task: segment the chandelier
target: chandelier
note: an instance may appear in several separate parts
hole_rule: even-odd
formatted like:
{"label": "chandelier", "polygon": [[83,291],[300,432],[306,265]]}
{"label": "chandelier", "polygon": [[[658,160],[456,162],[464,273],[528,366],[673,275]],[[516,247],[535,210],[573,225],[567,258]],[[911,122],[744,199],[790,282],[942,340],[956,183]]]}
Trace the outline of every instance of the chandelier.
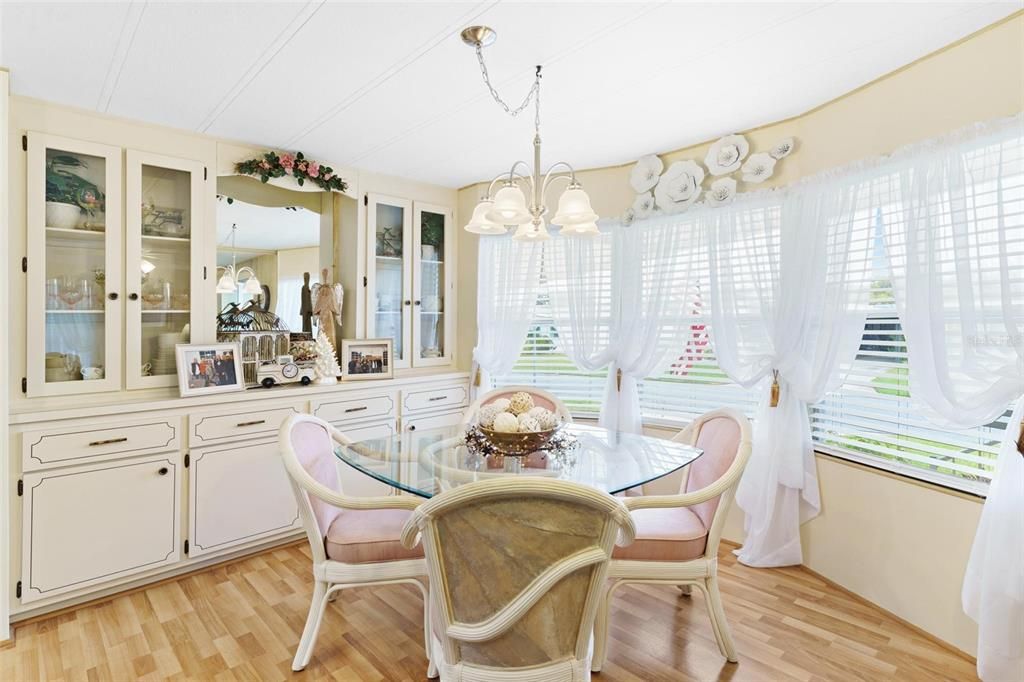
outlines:
{"label": "chandelier", "polygon": [[236,264],[237,254],[235,239],[237,230],[237,224],[232,224],[230,237],[232,253],[232,264],[227,266],[218,266],[216,271],[223,272],[218,281],[215,292],[219,294],[237,293],[240,286],[243,275],[248,275],[243,288],[244,292],[253,295],[262,294],[261,284],[257,278],[253,269],[247,266],[238,269]]}
{"label": "chandelier", "polygon": [[[533,164],[531,173],[530,165],[522,161],[515,162],[507,173],[503,173],[492,180],[485,196],[477,205],[465,229],[473,233],[487,235],[505,234],[509,226],[517,227],[513,239],[532,241],[540,241],[550,238],[544,216],[549,212],[544,200],[547,190],[556,181],[567,180],[568,184],[561,196],[554,216],[549,219],[551,224],[560,226],[562,235],[595,235],[599,232],[596,223],[598,217],[591,207],[590,199],[576,178],[574,169],[569,163],[558,161],[541,174],[540,102],[541,66],[537,66],[533,85],[520,105],[512,109],[499,95],[491,83],[483,56],[483,49],[496,41],[496,32],[487,26],[472,26],[462,31],[461,36],[464,42],[475,49],[484,82],[494,100],[510,115],[515,117],[526,109],[532,101],[535,105],[535,126]],[[516,172],[522,166],[527,174]],[[492,194],[496,185],[501,185],[496,193]],[[524,189],[528,191],[529,205]],[[554,172],[564,168],[568,171]]]}

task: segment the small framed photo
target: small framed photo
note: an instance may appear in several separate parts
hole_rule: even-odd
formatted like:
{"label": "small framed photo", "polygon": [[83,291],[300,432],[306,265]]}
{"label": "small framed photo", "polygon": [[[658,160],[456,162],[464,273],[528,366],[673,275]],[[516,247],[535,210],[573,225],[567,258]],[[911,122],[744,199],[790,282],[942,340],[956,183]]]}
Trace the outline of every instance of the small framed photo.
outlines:
{"label": "small framed photo", "polygon": [[180,393],[182,397],[244,390],[244,384],[239,343],[216,343],[212,344],[176,344],[177,365]]}
{"label": "small framed photo", "polygon": [[392,338],[383,339],[343,339],[341,343],[341,351],[340,356],[343,381],[370,380],[377,379],[388,379],[393,378],[392,360]]}

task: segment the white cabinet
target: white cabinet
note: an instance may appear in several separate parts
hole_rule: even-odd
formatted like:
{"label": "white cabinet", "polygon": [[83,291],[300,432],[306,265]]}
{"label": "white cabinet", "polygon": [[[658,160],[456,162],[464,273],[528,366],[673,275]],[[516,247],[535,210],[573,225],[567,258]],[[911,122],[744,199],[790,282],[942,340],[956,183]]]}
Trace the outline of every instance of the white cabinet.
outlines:
{"label": "white cabinet", "polygon": [[30,396],[62,395],[118,390],[121,386],[121,210],[121,149],[29,131],[27,169],[27,391]]}
{"label": "white cabinet", "polygon": [[[392,487],[370,476],[339,460],[337,464],[338,475],[342,490],[345,494],[360,497],[391,495],[394,491]],[[396,433],[395,421],[390,421],[373,424],[345,427],[339,427],[349,438],[356,442],[379,439],[385,441],[393,437]],[[379,471],[381,475],[386,475],[386,465],[382,464]]]}
{"label": "white cabinet", "polygon": [[394,350],[393,366],[398,369],[452,364],[453,352],[455,242],[452,211],[448,208],[377,194],[367,194],[367,321],[367,338],[392,338]]}
{"label": "white cabinet", "polygon": [[195,557],[278,535],[300,527],[298,507],[280,456],[277,440],[245,442],[206,447],[192,450],[189,472],[189,556]]}
{"label": "white cabinet", "polygon": [[131,150],[126,152],[126,264],[125,271],[126,341],[125,345],[126,383],[129,389],[177,385],[174,344],[191,342],[192,333],[203,329],[197,297],[203,291],[202,238],[204,229],[203,190],[203,165],[198,162]]}
{"label": "white cabinet", "polygon": [[180,540],[180,489],[178,452],[107,463],[25,474],[23,481],[22,588],[21,603],[29,603],[158,568],[179,561],[182,544]]}

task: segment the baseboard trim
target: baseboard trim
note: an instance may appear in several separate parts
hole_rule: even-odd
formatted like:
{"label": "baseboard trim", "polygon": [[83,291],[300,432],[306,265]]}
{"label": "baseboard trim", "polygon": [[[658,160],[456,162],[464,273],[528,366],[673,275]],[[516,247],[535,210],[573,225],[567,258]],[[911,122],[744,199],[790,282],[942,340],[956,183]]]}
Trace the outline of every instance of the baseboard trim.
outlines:
{"label": "baseboard trim", "polygon": [[876,603],[849,589],[805,565],[801,565],[800,568],[834,588],[844,593],[853,599],[877,609],[912,630],[919,635],[940,647],[976,665],[977,661],[976,657],[946,641]]}

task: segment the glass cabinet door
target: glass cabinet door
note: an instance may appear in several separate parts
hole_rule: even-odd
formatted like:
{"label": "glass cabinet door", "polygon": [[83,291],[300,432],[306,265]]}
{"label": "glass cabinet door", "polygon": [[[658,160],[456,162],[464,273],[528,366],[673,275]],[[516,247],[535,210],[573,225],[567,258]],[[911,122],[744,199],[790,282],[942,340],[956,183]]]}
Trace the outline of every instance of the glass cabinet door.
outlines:
{"label": "glass cabinet door", "polygon": [[368,311],[367,338],[393,338],[393,367],[398,368],[409,368],[411,355],[409,349],[412,332],[412,256],[413,249],[411,204],[408,200],[369,194],[367,204],[368,243],[367,292]]}
{"label": "glass cabinet door", "polygon": [[33,132],[28,133],[27,186],[27,324],[27,391],[30,396],[85,393],[120,389],[121,288],[121,149]]}
{"label": "glass cabinet door", "polygon": [[203,166],[197,162],[130,150],[126,153],[126,331],[125,356],[127,384],[128,389],[177,385],[175,347],[179,343],[189,343],[197,323],[195,295],[201,291],[202,272],[201,259]]}
{"label": "glass cabinet door", "polygon": [[413,366],[428,366],[451,364],[450,330],[447,295],[451,290],[451,269],[454,257],[451,211],[446,208],[417,202],[414,206],[414,259],[413,342]]}

